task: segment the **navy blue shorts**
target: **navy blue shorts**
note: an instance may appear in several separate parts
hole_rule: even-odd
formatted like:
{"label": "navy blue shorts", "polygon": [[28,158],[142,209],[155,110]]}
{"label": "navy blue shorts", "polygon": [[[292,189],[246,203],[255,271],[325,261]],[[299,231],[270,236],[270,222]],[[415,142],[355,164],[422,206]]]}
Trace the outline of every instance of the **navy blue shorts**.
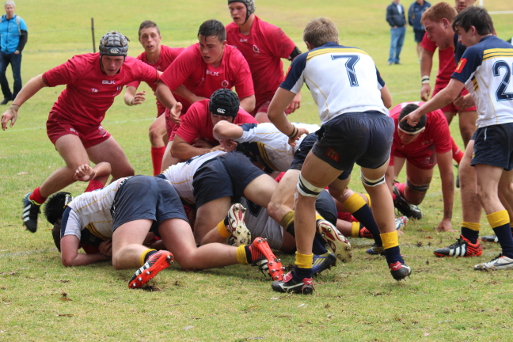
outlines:
{"label": "navy blue shorts", "polygon": [[482,164],[500,167],[507,171],[513,170],[513,123],[506,123],[508,124],[495,125],[479,128],[478,128],[474,134],[474,153],[471,161],[471,165]]}
{"label": "navy blue shorts", "polygon": [[179,197],[174,188],[168,181],[156,177],[146,176],[135,176],[126,180],[120,187],[117,192],[111,209],[111,213],[113,218],[113,232],[120,226],[126,223],[137,220],[144,219],[154,220],[154,222],[150,230],[158,235],[158,228],[161,223],[168,219],[177,218],[188,221]]}
{"label": "navy blue shorts", "polygon": [[243,196],[244,190],[248,184],[258,177],[264,174],[263,171],[251,163],[250,159],[240,152],[231,152],[219,156],[212,159],[203,164],[195,173],[193,179],[193,192],[197,208],[208,202],[224,197],[232,197],[232,202],[237,200]]}
{"label": "navy blue shorts", "polygon": [[315,156],[329,164],[333,167],[340,170],[351,172],[355,163],[362,167],[372,169],[376,169],[380,167],[389,159],[394,130],[394,122],[390,117],[382,113],[373,111],[369,112],[347,113],[338,116],[326,123],[316,132],[318,136],[319,140],[312,148],[312,152]]}
{"label": "navy blue shorts", "polygon": [[[318,140],[316,132],[311,133],[304,138],[295,153],[293,161],[289,169],[297,170],[301,170],[307,155]],[[344,171],[338,178],[341,180],[345,180],[351,175],[351,171]]]}
{"label": "navy blue shorts", "polygon": [[415,42],[419,43],[422,42],[423,38],[425,34],[425,30],[415,30],[414,28],[414,38]]}

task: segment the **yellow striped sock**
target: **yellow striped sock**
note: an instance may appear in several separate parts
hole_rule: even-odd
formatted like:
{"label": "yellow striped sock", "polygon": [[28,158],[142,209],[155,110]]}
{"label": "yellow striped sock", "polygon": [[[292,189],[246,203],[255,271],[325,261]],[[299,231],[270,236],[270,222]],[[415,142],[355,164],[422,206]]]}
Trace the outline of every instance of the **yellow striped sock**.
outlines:
{"label": "yellow striped sock", "polygon": [[218,234],[224,238],[228,238],[231,236],[231,232],[228,231],[228,229],[225,224],[223,219],[217,226]]}
{"label": "yellow striped sock", "polygon": [[368,199],[367,200],[368,203],[367,203],[370,208],[372,207],[371,203],[371,199],[369,194],[363,193],[365,194],[360,194]]}
{"label": "yellow striped sock", "polygon": [[470,230],[479,232],[480,230],[481,225],[480,223],[468,222],[462,222],[461,227],[466,228]]}
{"label": "yellow striped sock", "polygon": [[351,213],[354,213],[366,204],[365,200],[357,193],[353,193],[347,200],[343,202],[344,207]]}
{"label": "yellow striped sock", "polygon": [[287,230],[290,225],[294,222],[294,210],[290,210],[292,211],[287,212],[280,221],[280,226]]}
{"label": "yellow striped sock", "polygon": [[236,258],[238,263],[241,264],[248,264],[246,253],[246,248],[245,250],[246,245],[240,245],[242,246],[238,246],[236,250]]}
{"label": "yellow striped sock", "polygon": [[354,237],[360,237],[360,223],[358,222],[352,222],[351,225],[352,225],[351,232],[351,236]]}
{"label": "yellow striped sock", "polygon": [[146,250],[141,254],[139,258],[140,264],[141,266],[144,265],[146,256],[147,254],[153,251],[157,251],[154,249],[148,249]]}
{"label": "yellow striped sock", "polygon": [[398,236],[397,231],[392,231],[394,232],[384,233],[380,234],[382,241],[384,249],[387,249],[399,246],[398,240]]}
{"label": "yellow striped sock", "polygon": [[510,219],[507,210],[503,210],[487,215],[487,219],[492,229],[510,223]]}
{"label": "yellow striped sock", "polygon": [[313,258],[313,254],[308,255],[302,254],[296,251],[295,255],[296,257],[295,264],[298,268],[302,268],[307,269],[312,268]]}

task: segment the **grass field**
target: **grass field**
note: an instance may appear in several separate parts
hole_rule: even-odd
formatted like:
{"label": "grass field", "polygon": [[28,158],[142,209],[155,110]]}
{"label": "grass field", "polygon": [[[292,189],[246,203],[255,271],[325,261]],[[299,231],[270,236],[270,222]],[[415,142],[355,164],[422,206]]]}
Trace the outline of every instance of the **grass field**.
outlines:
{"label": "grass field", "polygon": [[[459,233],[438,233],[433,230],[441,219],[442,204],[439,178],[436,174],[422,207],[425,216],[421,221],[410,223],[400,237],[402,253],[414,272],[409,280],[397,284],[390,275],[384,260],[366,255],[371,240],[350,239],[355,249],[353,261],[336,267],[315,279],[316,291],[312,297],[272,293],[269,278],[264,278],[257,269],[247,266],[232,266],[208,271],[184,272],[176,265],[158,275],[152,283],[152,291],[130,290],[126,287],[133,270],[117,271],[107,262],[76,268],[64,268],[51,238],[50,225],[41,217],[37,234],[26,233],[21,223],[21,198],[39,184],[63,163],[46,136],[45,123],[49,110],[62,88],[45,88],[23,106],[16,126],[0,134],[0,266],[0,341],[168,341],[208,341],[285,340],[308,341],[335,340],[362,341],[414,341],[511,340],[512,272],[475,272],[472,266],[476,263],[490,260],[500,251],[497,245],[487,244],[482,257],[467,259],[436,259],[432,250],[452,244]],[[135,56],[142,50],[137,41],[137,27],[142,20],[151,19],[159,23],[166,46],[186,46],[195,42],[197,29],[204,20],[215,18],[226,24],[231,22],[225,1],[156,2],[79,0],[71,1],[17,1],[17,13],[25,19],[29,28],[29,40],[23,55],[22,73],[24,82],[77,54],[91,52],[91,20],[94,16],[96,43],[107,30],[119,30],[132,39],[129,55]],[[401,66],[388,66],[389,32],[384,10],[390,1],[369,0],[317,1],[297,0],[293,2],[256,0],[257,14],[263,19],[279,26],[305,51],[301,38],[302,29],[310,19],[320,16],[328,17],[338,25],[342,44],[361,47],[373,57],[393,95],[394,104],[419,99],[420,76],[411,27],[407,33]],[[153,119],[155,111],[153,99],[150,95],[145,105],[127,108],[119,96],[105,119],[104,126],[120,143],[138,174],[151,174],[151,166],[147,130]],[[305,90],[301,109],[292,118],[296,121],[318,123],[316,108],[309,94]],[[499,37],[509,39],[513,34],[513,14],[498,14],[493,17]],[[513,7],[510,1],[486,0],[485,6],[492,11],[511,11]],[[461,219],[459,194],[457,189],[452,226],[458,230]],[[81,183],[67,189],[76,195],[86,188]],[[457,122],[452,123],[453,135],[461,146]],[[293,256],[281,254],[285,265],[293,264]],[[491,230],[483,218],[482,235],[490,234]],[[350,187],[362,190],[357,176]]]}

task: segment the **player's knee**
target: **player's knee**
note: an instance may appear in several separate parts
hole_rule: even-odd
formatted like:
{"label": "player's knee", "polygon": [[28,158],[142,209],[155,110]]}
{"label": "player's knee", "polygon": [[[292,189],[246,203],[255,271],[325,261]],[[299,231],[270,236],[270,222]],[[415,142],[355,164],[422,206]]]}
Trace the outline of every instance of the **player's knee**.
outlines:
{"label": "player's knee", "polygon": [[303,177],[301,173],[300,172],[299,179],[297,186],[297,189],[300,194],[306,197],[318,197],[320,193],[324,190],[324,188],[318,187],[315,186],[308,181]]}
{"label": "player's knee", "polygon": [[361,179],[364,186],[373,188],[382,184],[385,184],[385,175],[377,179],[370,179],[366,177],[362,172],[361,175]]}

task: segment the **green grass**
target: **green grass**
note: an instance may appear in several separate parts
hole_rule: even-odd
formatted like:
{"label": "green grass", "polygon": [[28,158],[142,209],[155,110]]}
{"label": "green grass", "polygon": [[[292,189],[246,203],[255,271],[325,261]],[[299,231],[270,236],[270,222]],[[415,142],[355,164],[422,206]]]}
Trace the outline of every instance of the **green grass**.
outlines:
{"label": "green grass", "polygon": [[[354,261],[338,266],[315,280],[316,293],[308,297],[272,293],[269,282],[254,267],[234,266],[199,272],[184,272],[176,265],[158,275],[152,283],[154,291],[128,290],[127,283],[133,270],[117,271],[107,262],[76,268],[64,268],[51,239],[50,226],[42,217],[36,235],[24,231],[21,222],[21,198],[40,183],[63,163],[46,136],[45,123],[49,110],[62,88],[53,89],[45,88],[22,107],[18,121],[12,129],[0,133],[0,205],[2,209],[0,231],[0,341],[120,341],[174,340],[201,341],[291,340],[414,341],[511,340],[512,272],[475,272],[472,267],[475,263],[491,259],[500,251],[497,245],[487,244],[482,257],[471,259],[436,259],[432,250],[451,244],[458,233],[438,233],[433,230],[441,219],[442,207],[440,181],[436,171],[430,190],[421,206],[425,216],[421,221],[409,223],[400,239],[402,253],[414,272],[412,278],[400,283],[393,281],[383,259],[365,255],[371,240],[350,239],[354,247]],[[194,43],[198,26],[206,19],[216,18],[227,24],[230,20],[225,1],[151,2],[119,1],[27,1],[17,3],[17,11],[27,22],[30,31],[28,43],[24,52],[22,70],[24,82],[77,54],[91,51],[91,17],[95,18],[96,42],[106,30],[118,30],[132,38],[130,53],[133,57],[142,51],[136,39],[138,24],[145,19],[155,20],[161,28],[165,45],[184,46]],[[373,57],[393,95],[394,103],[419,99],[420,75],[412,33],[409,27],[402,55],[403,66],[388,66],[389,30],[384,18],[387,2],[372,0],[363,3],[355,0],[314,2],[303,0],[288,2],[257,0],[257,13],[262,19],[282,27],[304,52],[305,47],[301,40],[302,29],[310,19],[320,16],[328,17],[338,24],[342,44],[361,47]],[[121,144],[137,173],[151,174],[151,166],[147,131],[155,112],[152,96],[143,106],[127,107],[119,97],[105,118],[104,125]],[[309,94],[305,90],[301,110],[292,116],[293,120],[318,124],[316,108]],[[492,16],[500,38],[513,37],[512,14]],[[456,230],[462,220],[458,190],[452,224]],[[510,10],[505,1],[485,0],[491,10]],[[85,189],[85,184],[74,184],[68,189],[76,195]],[[456,121],[452,126],[453,135],[461,145]],[[293,256],[280,255],[286,265],[293,264]],[[482,235],[492,233],[483,219]],[[357,176],[350,187],[362,189]]]}

